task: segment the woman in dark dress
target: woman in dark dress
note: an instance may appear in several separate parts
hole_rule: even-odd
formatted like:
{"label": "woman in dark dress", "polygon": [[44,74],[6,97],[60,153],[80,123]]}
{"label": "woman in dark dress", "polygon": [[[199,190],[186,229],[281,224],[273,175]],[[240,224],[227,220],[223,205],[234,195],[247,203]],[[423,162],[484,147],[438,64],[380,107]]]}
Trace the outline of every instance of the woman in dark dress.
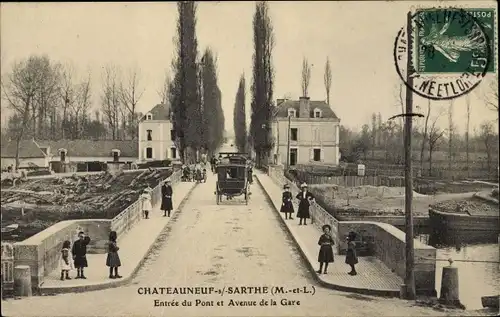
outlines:
{"label": "woman in dark dress", "polygon": [[318,261],[320,264],[319,270],[317,271],[318,275],[322,273],[323,266],[324,264],[324,269],[323,274],[327,274],[328,264],[334,262],[334,258],[333,249],[334,241],[331,235],[331,226],[327,224],[322,226],[323,233],[319,239],[318,244],[320,247],[318,258]]}
{"label": "woman in dark dress", "polygon": [[310,218],[310,214],[309,209],[310,205],[314,200],[314,196],[307,189],[307,185],[308,184],[304,183],[301,186],[301,191],[296,197],[299,201],[298,211],[297,216],[300,220],[298,225],[303,225],[301,224],[307,225],[307,219]]}
{"label": "woman in dark dress", "polygon": [[284,185],[284,191],[282,194],[282,205],[280,211],[280,212],[285,213],[285,219],[293,219],[292,214],[294,213],[294,209],[292,201],[292,195],[290,191],[290,187],[287,183],[287,185]]}
{"label": "woman in dark dress", "polygon": [[347,239],[347,250],[345,262],[346,264],[350,265],[351,269],[351,271],[347,274],[352,275],[357,275],[356,269],[355,268],[355,264],[357,264],[358,260],[356,252],[356,245],[355,241],[356,237],[356,233],[354,232],[349,232]]}
{"label": "woman in dark dress", "polygon": [[162,199],[161,208],[164,212],[164,217],[167,216],[167,212],[168,213],[168,217],[170,217],[170,214],[173,209],[172,199],[173,191],[170,179],[167,179],[164,183],[161,188]]}
{"label": "woman in dark dress", "polygon": [[[109,278],[113,279],[123,277],[118,274],[118,267],[122,266],[121,265],[121,262],[118,253],[119,248],[116,241],[117,239],[117,235],[116,231],[111,231],[109,236],[108,249],[106,264],[109,268]],[[113,276],[113,272],[114,270],[114,274]]]}

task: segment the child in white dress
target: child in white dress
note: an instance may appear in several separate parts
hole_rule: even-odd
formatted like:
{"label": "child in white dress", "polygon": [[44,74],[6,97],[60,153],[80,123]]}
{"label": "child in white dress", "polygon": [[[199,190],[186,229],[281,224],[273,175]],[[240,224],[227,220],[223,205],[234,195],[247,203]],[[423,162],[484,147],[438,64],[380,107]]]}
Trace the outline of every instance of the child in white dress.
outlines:
{"label": "child in white dress", "polygon": [[151,188],[148,186],[144,191],[144,192],[141,196],[142,202],[143,218],[148,219],[149,219],[149,213],[152,209],[151,199],[152,201],[151,192]]}
{"label": "child in white dress", "polygon": [[60,264],[61,274],[60,278],[62,281],[71,279],[69,276],[69,271],[73,269],[73,263],[71,260],[72,258],[70,248],[71,250],[71,242],[67,240],[65,241],[64,241],[62,246]]}

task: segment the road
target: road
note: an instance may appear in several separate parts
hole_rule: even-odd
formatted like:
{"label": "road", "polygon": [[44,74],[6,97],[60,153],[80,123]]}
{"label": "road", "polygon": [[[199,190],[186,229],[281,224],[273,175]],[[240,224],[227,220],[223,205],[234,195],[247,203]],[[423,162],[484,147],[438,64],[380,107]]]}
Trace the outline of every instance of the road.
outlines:
{"label": "road", "polygon": [[[164,235],[131,284],[119,288],[75,294],[69,294],[2,301],[2,315],[7,316],[126,316],[166,315],[171,316],[309,316],[313,315],[360,316],[436,316],[444,313],[423,307],[413,307],[410,302],[394,299],[384,299],[338,292],[322,288],[314,282],[295,246],[286,234],[266,199],[263,190],[256,184],[251,186],[252,195],[248,206],[236,199],[217,206],[214,198],[215,176],[209,175],[207,183],[196,187],[182,210],[173,221],[170,231]],[[232,286],[282,286],[286,289],[304,288],[311,292],[314,285],[315,294],[283,294],[275,296],[268,294],[242,295],[217,294],[205,295],[138,295],[139,291],[146,287],[185,287],[189,286],[212,286],[219,289]],[[155,300],[163,302],[176,302],[181,306],[183,300],[193,300],[197,298],[215,306],[193,306],[155,307]],[[231,299],[238,301],[247,301],[276,300],[276,306],[228,307]],[[287,303],[295,301],[294,305],[282,306],[282,299]],[[224,301],[224,306],[218,307],[218,301]],[[126,259],[122,259],[122,263],[126,264]]]}

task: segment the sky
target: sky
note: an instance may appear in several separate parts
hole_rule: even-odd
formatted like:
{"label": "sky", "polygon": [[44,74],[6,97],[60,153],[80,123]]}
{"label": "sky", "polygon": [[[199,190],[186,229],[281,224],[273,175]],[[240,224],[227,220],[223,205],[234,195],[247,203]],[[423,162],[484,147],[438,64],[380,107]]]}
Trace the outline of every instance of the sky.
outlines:
{"label": "sky", "polygon": [[[274,28],[275,44],[273,51],[273,64],[275,71],[274,99],[288,96],[297,99],[301,94],[301,73],[302,61],[305,56],[312,66],[309,96],[312,100],[327,100],[323,79],[326,58],[330,59],[333,77],[330,98],[331,107],[345,126],[359,131],[364,123],[369,123],[372,112],[380,112],[383,120],[401,112],[397,101],[398,89],[401,82],[396,72],[393,59],[394,40],[400,28],[404,26],[406,14],[414,2],[351,1],[319,2],[298,1],[294,2],[269,2],[270,14]],[[47,54],[52,60],[71,65],[82,79],[89,71],[92,77],[94,107],[98,108],[102,69],[107,65],[116,65],[125,72],[136,67],[141,71],[140,86],[145,90],[138,106],[139,111],[146,112],[160,101],[157,92],[162,84],[165,73],[170,67],[175,50],[173,39],[176,34],[177,7],[175,3],[2,3],[0,14],[1,73],[8,72],[13,62],[24,59],[33,54]],[[210,46],[218,55],[218,74],[227,131],[233,130],[233,111],[236,92],[241,74],[245,74],[247,93],[247,113],[250,111],[250,90],[252,70],[253,38],[252,21],[255,8],[255,2],[200,2],[197,11],[197,34],[200,54]],[[484,105],[484,95],[489,92],[489,83],[495,74],[488,74],[479,87],[469,94],[471,106],[471,126],[478,126],[482,121],[496,119],[497,115]],[[465,129],[466,97],[461,97],[453,101],[453,118],[459,132]],[[431,101],[431,116],[449,107],[450,101]],[[426,111],[428,100],[415,96],[415,105],[422,112]],[[474,7],[496,7],[494,1],[474,1]],[[418,1],[419,6],[435,6],[437,2]],[[445,127],[448,119],[444,114],[439,121]],[[453,1],[454,6],[466,6],[467,2]],[[8,112],[2,107],[2,124]]]}

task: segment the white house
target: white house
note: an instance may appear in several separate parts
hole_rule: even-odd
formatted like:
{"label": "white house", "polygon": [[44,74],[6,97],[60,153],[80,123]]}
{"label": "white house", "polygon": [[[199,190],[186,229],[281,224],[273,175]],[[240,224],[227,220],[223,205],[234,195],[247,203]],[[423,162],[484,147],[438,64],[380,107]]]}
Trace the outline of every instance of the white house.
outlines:
{"label": "white house", "polygon": [[142,117],[139,123],[138,141],[139,157],[139,161],[157,160],[174,159],[178,159],[179,155],[178,151],[174,143],[175,137],[175,133],[170,116],[170,107],[165,104],[158,104]]}
{"label": "white house", "polygon": [[272,133],[275,145],[273,151],[276,162],[286,165],[288,160],[290,166],[301,164],[307,165],[312,164],[317,164],[338,165],[340,157],[339,152],[339,130],[340,120],[326,102],[322,101],[312,101],[307,97],[302,97],[298,100],[293,100],[277,99],[277,108],[273,120],[272,129]]}

